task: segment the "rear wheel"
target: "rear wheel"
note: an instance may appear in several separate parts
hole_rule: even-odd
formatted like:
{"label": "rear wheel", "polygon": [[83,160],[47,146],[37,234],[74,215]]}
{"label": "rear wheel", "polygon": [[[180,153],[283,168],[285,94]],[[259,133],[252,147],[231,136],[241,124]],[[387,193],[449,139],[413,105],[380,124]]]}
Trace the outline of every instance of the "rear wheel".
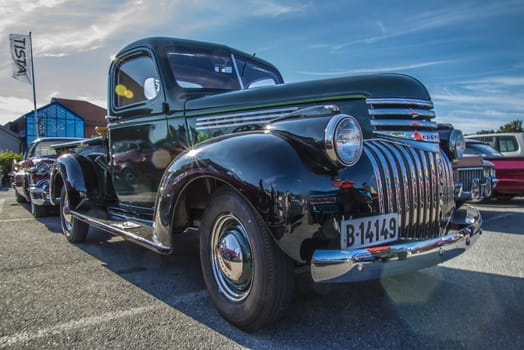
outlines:
{"label": "rear wheel", "polygon": [[60,211],[60,219],[62,230],[64,234],[68,241],[73,242],[80,242],[85,241],[88,232],[89,226],[88,224],[77,219],[72,216],[70,212],[70,203],[67,191],[64,185],[61,190]]}
{"label": "rear wheel", "polygon": [[248,331],[254,331],[267,325],[282,314],[290,300],[293,287],[293,268],[291,260],[284,255],[275,244],[265,224],[255,210],[241,196],[229,189],[220,189],[212,197],[205,211],[200,230],[200,255],[203,275],[212,301],[224,318],[239,328]]}

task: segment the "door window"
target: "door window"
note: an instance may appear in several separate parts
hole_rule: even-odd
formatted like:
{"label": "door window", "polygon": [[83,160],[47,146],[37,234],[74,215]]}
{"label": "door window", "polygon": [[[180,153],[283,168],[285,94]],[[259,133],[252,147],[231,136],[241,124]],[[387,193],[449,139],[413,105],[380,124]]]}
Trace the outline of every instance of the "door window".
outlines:
{"label": "door window", "polygon": [[155,64],[151,56],[145,55],[130,58],[117,67],[115,84],[113,92],[116,107],[121,107],[153,99],[157,96],[160,90],[160,81],[157,74]]}

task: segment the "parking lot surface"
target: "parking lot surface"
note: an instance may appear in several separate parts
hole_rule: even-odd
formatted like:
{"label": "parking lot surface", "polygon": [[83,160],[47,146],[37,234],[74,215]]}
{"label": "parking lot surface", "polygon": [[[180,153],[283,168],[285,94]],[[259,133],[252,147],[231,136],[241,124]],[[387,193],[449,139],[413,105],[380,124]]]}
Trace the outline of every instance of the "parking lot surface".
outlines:
{"label": "parking lot surface", "polygon": [[174,255],[161,256],[121,239],[92,228],[85,243],[75,245],[68,243],[61,233],[58,217],[53,216],[35,219],[31,216],[28,205],[15,203],[13,190],[0,193],[0,348],[19,349],[172,349],[176,348],[229,349],[251,348],[256,349],[399,349],[422,348],[513,349],[524,348],[524,198],[477,205],[484,217],[484,232],[477,244],[461,256],[441,265],[404,275],[379,281],[329,286],[313,286],[303,274],[297,276],[297,292],[284,318],[267,329],[250,334],[238,330],[222,319],[209,300],[200,271],[197,234],[177,238]]}

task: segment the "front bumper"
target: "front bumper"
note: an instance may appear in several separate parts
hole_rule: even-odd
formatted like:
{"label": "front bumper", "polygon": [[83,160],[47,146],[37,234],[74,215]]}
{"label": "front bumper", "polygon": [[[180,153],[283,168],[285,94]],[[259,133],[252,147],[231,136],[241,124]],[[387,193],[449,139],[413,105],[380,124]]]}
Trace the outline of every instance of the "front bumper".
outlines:
{"label": "front bumper", "polygon": [[485,178],[482,184],[478,178],[474,178],[470,186],[469,185],[470,191],[461,190],[463,186],[459,183],[461,189],[455,196],[456,200],[462,202],[472,200],[480,200],[490,198],[499,180],[495,178]]}
{"label": "front bumper", "polygon": [[457,210],[447,234],[437,238],[399,243],[378,247],[349,250],[315,250],[311,262],[311,274],[314,282],[348,282],[378,279],[412,271],[435,265],[450,259],[459,255],[474,244],[482,232],[482,218],[478,210],[467,205],[464,209]]}
{"label": "front bumper", "polygon": [[49,181],[46,179],[40,181],[35,184],[31,185],[29,189],[31,200],[35,205],[42,206],[50,206],[51,204],[49,197]]}

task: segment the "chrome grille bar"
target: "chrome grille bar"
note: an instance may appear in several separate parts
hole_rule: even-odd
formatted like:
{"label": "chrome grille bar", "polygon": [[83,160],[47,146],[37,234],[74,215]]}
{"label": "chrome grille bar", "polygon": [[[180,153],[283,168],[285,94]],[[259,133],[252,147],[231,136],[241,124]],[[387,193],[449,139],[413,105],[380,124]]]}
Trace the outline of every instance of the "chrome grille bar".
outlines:
{"label": "chrome grille bar", "polygon": [[397,98],[369,98],[365,100],[369,107],[368,111],[370,118],[370,122],[376,135],[384,135],[392,137],[435,143],[439,142],[438,126],[436,122],[432,120],[435,116],[433,109],[433,103],[428,100]]}
{"label": "chrome grille bar", "polygon": [[427,151],[405,144],[383,140],[374,139],[365,141],[364,153],[370,161],[375,169],[379,209],[383,213],[398,212],[399,218],[400,236],[404,239],[419,239],[435,237],[439,236],[442,225],[446,222],[443,213],[448,213],[453,207],[453,186],[451,165],[443,153]]}
{"label": "chrome grille bar", "polygon": [[483,168],[468,168],[466,169],[458,169],[458,178],[461,183],[462,183],[464,192],[465,191],[471,191],[472,183],[475,178],[479,180],[480,181],[482,181],[483,175]]}

